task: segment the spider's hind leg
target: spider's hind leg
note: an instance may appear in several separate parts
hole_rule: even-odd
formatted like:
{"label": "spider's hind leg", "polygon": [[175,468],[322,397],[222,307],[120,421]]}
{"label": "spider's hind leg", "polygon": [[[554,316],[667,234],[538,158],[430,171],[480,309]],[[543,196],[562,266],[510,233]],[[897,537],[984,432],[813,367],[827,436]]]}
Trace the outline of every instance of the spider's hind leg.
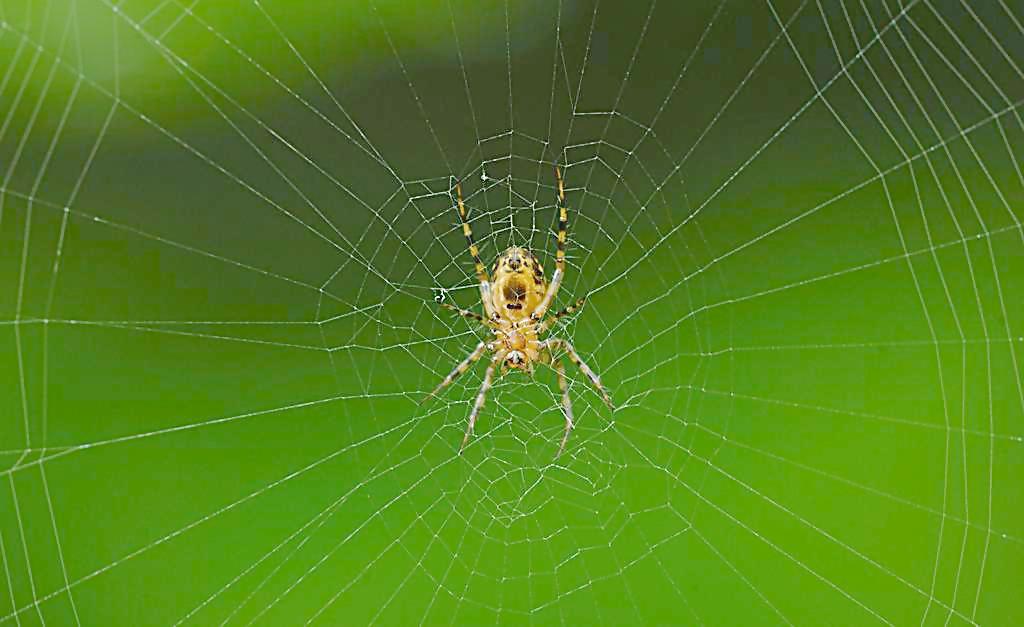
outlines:
{"label": "spider's hind leg", "polygon": [[468,215],[463,200],[461,183],[456,183],[455,188],[457,196],[457,208],[463,232],[467,242],[468,248],[474,262],[475,271],[479,284],[482,302],[485,313],[488,317],[493,317],[494,313],[491,301],[490,280],[485,266],[479,254],[479,250],[474,240],[471,227],[468,221]]}
{"label": "spider's hind leg", "polygon": [[558,292],[565,273],[565,252],[568,224],[568,212],[565,202],[564,184],[560,167],[556,165],[555,170],[558,198],[558,225],[555,270],[543,299],[531,315],[535,321],[543,318]]}

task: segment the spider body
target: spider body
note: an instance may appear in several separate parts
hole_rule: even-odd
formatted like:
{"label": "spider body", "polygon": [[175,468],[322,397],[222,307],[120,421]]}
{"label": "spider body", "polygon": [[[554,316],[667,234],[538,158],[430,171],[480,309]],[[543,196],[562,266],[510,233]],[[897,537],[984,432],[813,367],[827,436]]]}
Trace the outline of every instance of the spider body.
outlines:
{"label": "spider body", "polygon": [[511,247],[502,253],[493,264],[493,279],[491,283],[491,295],[495,312],[503,319],[513,322],[518,322],[527,318],[540,306],[548,287],[543,268],[533,253],[527,249],[519,247]]}
{"label": "spider body", "polygon": [[541,303],[547,290],[547,283],[542,266],[532,252],[522,247],[512,247],[503,252],[492,266],[493,278],[490,283],[490,292],[492,300],[494,331],[506,353],[502,370],[503,374],[509,369],[523,369],[532,373],[534,364],[541,356],[540,343],[535,325],[528,324],[532,315]]}
{"label": "spider body", "polygon": [[533,374],[533,363],[542,362],[545,356],[543,352],[544,347],[542,341],[538,338],[536,329],[513,322],[502,320],[494,331],[499,341],[492,343],[491,350],[495,352],[502,349],[505,353],[502,370],[503,374],[510,369],[522,369]]}
{"label": "spider body", "polygon": [[511,247],[498,256],[492,267],[493,280],[489,277],[475,244],[462,197],[461,184],[456,184],[457,207],[470,253],[474,261],[484,315],[442,303],[442,307],[452,310],[487,327],[493,335],[493,340],[481,342],[427,397],[433,396],[465,372],[486,353],[493,353],[469,417],[469,422],[460,450],[467,444],[494,378],[495,371],[500,365],[501,375],[518,368],[532,374],[536,363],[550,365],[557,373],[566,425],[558,454],[562,452],[574,423],[567,382],[561,357],[566,357],[587,377],[609,407],[613,407],[610,397],[597,376],[582,360],[570,343],[558,338],[540,339],[558,319],[576,312],[583,306],[584,298],[551,316],[545,317],[565,274],[565,248],[568,219],[560,168],[555,167],[558,195],[559,227],[557,237],[556,268],[549,283],[538,258],[524,247]]}

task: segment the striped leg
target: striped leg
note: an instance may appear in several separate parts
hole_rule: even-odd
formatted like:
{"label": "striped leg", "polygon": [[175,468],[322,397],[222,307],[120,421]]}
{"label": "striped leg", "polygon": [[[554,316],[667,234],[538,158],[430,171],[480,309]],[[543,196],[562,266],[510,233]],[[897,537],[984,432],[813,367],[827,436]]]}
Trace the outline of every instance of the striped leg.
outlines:
{"label": "striped leg", "polygon": [[441,383],[420,402],[424,402],[434,396],[443,389],[449,385],[459,376],[467,371],[473,363],[480,359],[486,349],[486,342],[480,342],[475,349],[444,378]]}
{"label": "striped leg", "polygon": [[488,324],[485,318],[473,311],[462,309],[448,303],[440,303],[441,307],[457,314],[463,317],[475,320],[483,324]]}
{"label": "striped leg", "polygon": [[564,351],[571,362],[578,367],[583,374],[588,378],[590,382],[598,391],[609,408],[614,409],[614,406],[608,393],[601,383],[600,379],[586,363],[584,363],[572,345],[567,341],[557,338],[552,338],[545,341],[545,346],[550,350],[560,349]]}
{"label": "striped leg", "polygon": [[578,300],[574,303],[549,317],[539,326],[538,333],[542,333],[547,331],[560,319],[566,316],[571,315],[579,311],[585,303],[586,299],[585,297]]}
{"label": "striped leg", "polygon": [[556,164],[555,173],[557,182],[558,194],[559,226],[557,236],[556,266],[550,283],[543,299],[532,315],[533,320],[541,320],[553,301],[559,289],[565,273],[565,247],[567,235],[568,221],[567,209],[565,205],[564,185],[560,169]]}
{"label": "striped leg", "polygon": [[488,273],[479,255],[479,251],[474,241],[462,195],[460,183],[456,183],[457,207],[463,231],[467,241],[469,251],[474,260],[475,270],[478,280],[484,311],[488,318],[493,318],[494,314],[490,291],[490,285]]}
{"label": "striped leg", "polygon": [[558,383],[562,396],[562,404],[566,422],[564,434],[556,457],[560,456],[563,451],[570,433],[574,426],[572,406],[568,389],[568,385],[565,373],[564,365],[560,359],[553,361],[553,366],[558,376]]}
{"label": "striped leg", "polygon": [[504,353],[498,353],[492,360],[485,373],[483,382],[474,403],[474,405],[469,417],[469,421],[465,435],[460,448],[460,454],[468,442],[469,438],[472,433],[478,416],[483,406],[486,395],[492,385],[493,377],[497,364],[501,362],[504,358]]}

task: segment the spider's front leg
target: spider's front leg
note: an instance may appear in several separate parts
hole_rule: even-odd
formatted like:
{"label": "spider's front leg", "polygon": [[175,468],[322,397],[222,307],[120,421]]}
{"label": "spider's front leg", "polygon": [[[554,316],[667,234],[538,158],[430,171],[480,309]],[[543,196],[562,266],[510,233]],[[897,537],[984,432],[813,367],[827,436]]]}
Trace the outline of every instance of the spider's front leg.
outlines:
{"label": "spider's front leg", "polygon": [[460,455],[466,445],[472,433],[478,416],[484,404],[486,395],[492,385],[494,375],[497,365],[503,361],[505,356],[504,352],[499,352],[494,356],[485,373],[483,382],[476,398],[471,412],[469,418],[469,422],[461,445],[459,451]]}
{"label": "spider's front leg", "polygon": [[487,342],[480,342],[472,352],[449,373],[436,388],[420,401],[421,404],[434,396],[443,389],[452,383],[459,376],[467,371],[473,363],[480,359],[487,348]]}
{"label": "spider's front leg", "polygon": [[[550,338],[544,342],[544,346],[551,351],[560,350],[564,351],[566,355],[572,363],[578,367],[600,394],[603,400],[609,408],[614,410],[614,406],[610,397],[607,391],[602,384],[598,375],[586,364],[568,341],[558,338]],[[555,359],[554,353],[551,360]]]}
{"label": "spider's front leg", "polygon": [[559,387],[562,395],[562,404],[566,422],[564,433],[556,458],[560,456],[564,449],[571,430],[574,426],[573,414],[571,400],[568,389],[568,383],[566,378],[564,365],[560,359],[554,359],[552,365],[557,374]]}

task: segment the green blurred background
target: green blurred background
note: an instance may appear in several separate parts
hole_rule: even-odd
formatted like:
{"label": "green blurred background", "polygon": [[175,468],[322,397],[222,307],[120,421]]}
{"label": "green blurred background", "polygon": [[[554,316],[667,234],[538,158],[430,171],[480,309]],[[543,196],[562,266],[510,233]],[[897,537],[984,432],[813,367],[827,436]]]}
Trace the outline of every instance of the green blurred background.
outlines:
{"label": "green blurred background", "polygon": [[[180,0],[9,0],[0,7],[0,625],[425,624],[1023,624],[1024,303],[1022,12],[1004,2],[493,2],[381,0],[367,3]],[[480,331],[438,309],[435,300],[480,306],[450,195],[461,179],[484,257],[514,243],[529,245],[552,268],[555,162],[564,164],[571,213],[570,268],[558,305],[588,295],[585,311],[553,332],[572,341],[610,388],[618,407],[610,413],[575,372],[571,386],[578,424],[561,459],[554,458],[563,425],[554,375],[506,376],[492,390],[469,447],[457,453],[482,366],[427,405],[417,402],[472,348]]]}

